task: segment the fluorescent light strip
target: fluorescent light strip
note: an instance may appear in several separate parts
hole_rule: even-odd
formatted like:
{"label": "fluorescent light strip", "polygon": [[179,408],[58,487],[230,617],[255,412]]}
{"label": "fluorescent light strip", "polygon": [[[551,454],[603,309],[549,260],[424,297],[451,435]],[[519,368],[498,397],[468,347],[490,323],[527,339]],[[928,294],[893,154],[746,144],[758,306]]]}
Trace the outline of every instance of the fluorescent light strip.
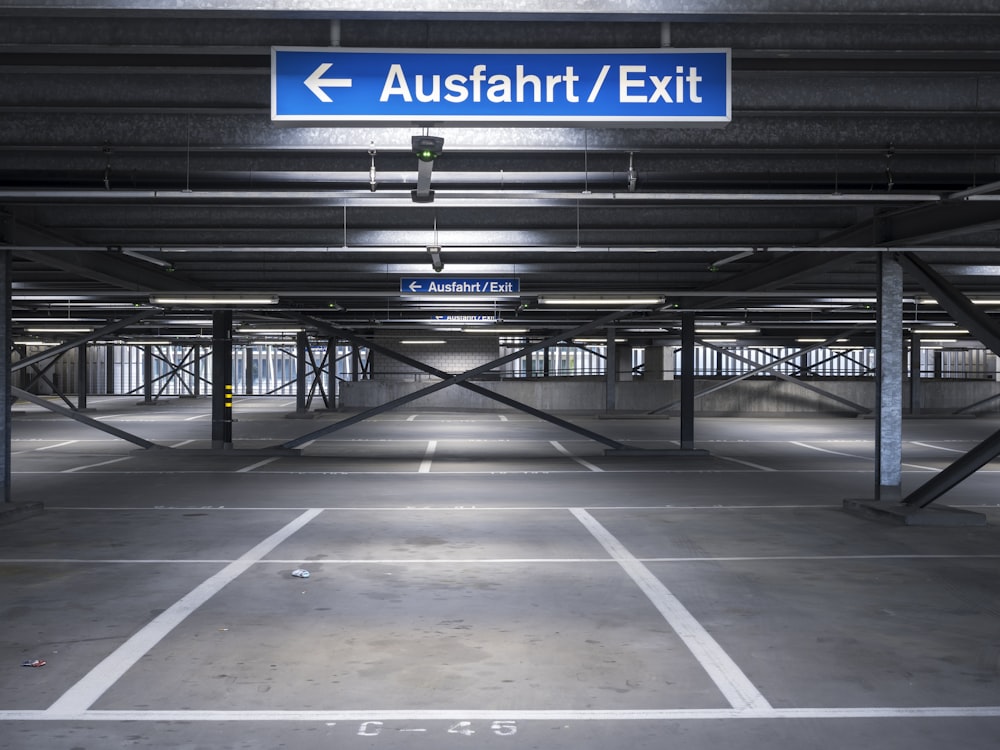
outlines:
{"label": "fluorescent light strip", "polygon": [[278,303],[278,297],[274,295],[204,295],[165,294],[150,296],[150,303],[158,305],[272,305]]}
{"label": "fluorescent light strip", "polygon": [[664,300],[663,296],[611,296],[573,297],[543,297],[538,298],[539,304],[563,305],[644,305],[663,304]]}

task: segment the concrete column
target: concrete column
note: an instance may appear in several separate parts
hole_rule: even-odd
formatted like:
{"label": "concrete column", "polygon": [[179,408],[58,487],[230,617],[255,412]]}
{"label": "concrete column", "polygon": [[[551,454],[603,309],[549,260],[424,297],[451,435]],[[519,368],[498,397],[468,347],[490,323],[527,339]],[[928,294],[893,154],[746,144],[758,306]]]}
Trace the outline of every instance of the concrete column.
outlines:
{"label": "concrete column", "polygon": [[3,313],[0,322],[0,402],[0,434],[0,485],[1,502],[8,505],[11,501],[11,374],[11,262],[12,252],[2,251],[0,256],[0,293],[2,297]]}
{"label": "concrete column", "polygon": [[213,364],[212,385],[212,448],[232,448],[232,310],[220,310],[213,313],[212,360]]}
{"label": "concrete column", "polygon": [[876,445],[876,500],[882,502],[898,502],[902,500],[901,483],[903,349],[902,333],[903,295],[903,275],[901,266],[890,253],[878,253],[879,278],[876,353],[877,360]]}
{"label": "concrete column", "polygon": [[695,318],[693,312],[681,312],[682,327],[681,338],[681,386],[680,449],[685,450],[690,450],[694,448],[695,356]]}

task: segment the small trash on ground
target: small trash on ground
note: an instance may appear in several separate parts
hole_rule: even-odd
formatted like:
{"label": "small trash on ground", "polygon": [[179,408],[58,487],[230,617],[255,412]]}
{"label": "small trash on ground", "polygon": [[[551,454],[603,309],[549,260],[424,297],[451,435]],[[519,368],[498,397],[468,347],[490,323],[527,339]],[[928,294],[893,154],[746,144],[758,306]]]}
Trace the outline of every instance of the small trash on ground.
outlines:
{"label": "small trash on ground", "polygon": [[310,576],[309,571],[301,568],[292,571],[291,575],[294,577],[303,578],[309,578]]}
{"label": "small trash on ground", "polygon": [[23,667],[29,667],[36,668],[44,666],[46,663],[46,661],[39,659],[28,659],[30,660],[25,660],[22,664]]}

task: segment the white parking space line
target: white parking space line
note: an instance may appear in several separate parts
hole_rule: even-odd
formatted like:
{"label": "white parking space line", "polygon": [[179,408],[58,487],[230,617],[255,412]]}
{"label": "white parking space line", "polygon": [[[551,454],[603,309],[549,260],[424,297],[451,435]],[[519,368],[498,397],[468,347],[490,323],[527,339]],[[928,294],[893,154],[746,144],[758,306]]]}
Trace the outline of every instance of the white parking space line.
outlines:
{"label": "white parking space line", "polygon": [[[848,457],[866,461],[874,461],[873,457],[861,456],[854,454],[850,454],[814,446],[803,442],[795,441],[789,441],[789,443],[795,445],[813,450],[830,454]],[[900,465],[925,471],[936,472],[940,470],[938,468],[904,462]]]}
{"label": "white parking space line", "polygon": [[70,688],[45,711],[50,714],[79,713],[87,710],[134,665],[189,616],[216,594],[287,539],[322,513],[322,509],[312,509],[303,513],[198,586],[156,617],[98,664],[86,675]]}
{"label": "white parking space line", "polygon": [[790,444],[794,445],[815,451],[867,461],[872,459],[868,457],[836,451],[820,447],[797,441],[789,441]]}
{"label": "white parking space line", "polygon": [[437,440],[432,440],[428,442],[424,457],[417,472],[420,473],[430,473],[434,454],[436,450],[437,444]]}
{"label": "white parking space line", "polygon": [[509,421],[507,417],[507,416],[500,414],[502,415],[498,415],[499,421],[504,422],[505,422]]}
{"label": "white parking space line", "polygon": [[66,446],[71,445],[77,442],[77,440],[70,440],[62,442],[51,445],[40,447],[33,450],[40,452],[41,451],[49,450]]}
{"label": "white parking space line", "polygon": [[417,414],[413,414],[408,417],[405,421],[411,422],[415,421],[418,415]]}
{"label": "white parking space line", "polygon": [[234,473],[247,473],[252,471],[257,468],[262,467],[275,461],[280,457],[276,456],[270,457],[239,469]]}
{"label": "white parking space line", "polygon": [[210,413],[204,413],[189,417],[185,418],[181,421],[193,421],[198,419],[202,419],[210,416]]}
{"label": "white parking space line", "polygon": [[733,462],[766,472],[774,472],[778,470],[752,462],[744,460],[717,454],[712,454],[717,458],[727,461]]}
{"label": "white parking space line", "polygon": [[128,460],[132,458],[132,456],[125,456],[97,463],[74,467],[69,469],[64,470],[58,473],[72,473],[85,470],[86,469],[98,467],[116,463]]}
{"label": "white parking space line", "polygon": [[731,709],[540,709],[536,710],[484,709],[322,710],[72,710],[0,710],[0,720],[7,721],[230,722],[392,722],[453,721],[459,718],[468,721],[537,721],[554,722],[591,721],[640,721],[801,719],[995,718],[1000,717],[1000,706],[934,706],[925,707],[826,707]]}
{"label": "white parking space line", "polygon": [[170,447],[174,448],[178,448],[191,443],[195,442],[195,439],[187,439],[175,444]]}
{"label": "white parking space line", "polygon": [[940,446],[922,442],[916,441],[911,441],[913,445],[916,445],[933,449],[938,450],[962,454],[965,454],[967,451]]}
{"label": "white parking space line", "polygon": [[566,456],[587,469],[594,472],[603,472],[605,470],[585,460],[574,455],[559,442],[554,440],[549,442],[557,451]]}
{"label": "white parking space line", "polygon": [[772,709],[769,703],[737,665],[697,620],[662,582],[651,573],[648,568],[629,552],[625,546],[583,508],[569,508],[570,512],[576,517],[643,592],[666,620],[726,698],[734,709],[763,711],[769,716]]}

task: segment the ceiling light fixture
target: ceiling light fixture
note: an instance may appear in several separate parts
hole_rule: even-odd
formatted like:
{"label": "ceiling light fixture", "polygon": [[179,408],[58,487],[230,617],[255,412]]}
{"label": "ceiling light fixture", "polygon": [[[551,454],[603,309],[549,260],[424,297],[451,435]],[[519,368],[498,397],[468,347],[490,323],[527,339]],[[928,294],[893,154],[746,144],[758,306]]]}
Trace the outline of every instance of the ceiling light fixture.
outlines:
{"label": "ceiling light fixture", "polygon": [[150,302],[155,305],[162,305],[166,306],[179,305],[272,305],[279,303],[277,295],[255,294],[215,294],[195,293],[191,294],[173,293],[150,295]]}
{"label": "ceiling light fixture", "polygon": [[623,295],[606,296],[602,295],[595,296],[568,296],[564,297],[554,296],[540,296],[538,300],[539,304],[558,305],[578,305],[582,306],[593,305],[652,305],[664,303],[664,297],[648,295],[641,296]]}

